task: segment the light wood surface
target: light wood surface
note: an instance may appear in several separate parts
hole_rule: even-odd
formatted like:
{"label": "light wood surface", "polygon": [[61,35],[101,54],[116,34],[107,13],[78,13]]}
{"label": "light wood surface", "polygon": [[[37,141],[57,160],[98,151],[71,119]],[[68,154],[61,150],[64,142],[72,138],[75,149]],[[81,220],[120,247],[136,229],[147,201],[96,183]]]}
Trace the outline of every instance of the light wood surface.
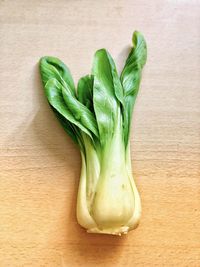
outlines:
{"label": "light wood surface", "polygon": [[[0,120],[0,252],[0,267],[91,267],[95,266],[112,267],[152,267],[157,266],[200,267],[200,86],[200,2],[191,0],[120,1],[108,0],[99,1],[35,0],[31,1],[19,0],[0,0]],[[130,44],[132,32],[137,29],[145,35],[148,45],[148,62],[145,68],[140,92],[135,109],[132,130],[132,155],[134,176],[141,195],[143,209],[142,218],[139,228],[123,237],[87,234],[76,222],[75,213],[76,194],[80,172],[80,157],[78,149],[66,135],[50,110],[43,94],[38,69],[38,61],[41,56],[50,55],[59,57],[69,66],[76,82],[78,78],[90,71],[93,55],[96,50],[103,47],[108,49],[121,69]]]}

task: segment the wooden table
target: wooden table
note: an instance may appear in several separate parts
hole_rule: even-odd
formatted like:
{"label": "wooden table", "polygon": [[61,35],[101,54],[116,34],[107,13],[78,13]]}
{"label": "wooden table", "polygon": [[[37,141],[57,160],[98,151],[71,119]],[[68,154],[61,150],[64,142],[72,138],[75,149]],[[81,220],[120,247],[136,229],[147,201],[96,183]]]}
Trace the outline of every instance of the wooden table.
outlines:
{"label": "wooden table", "polygon": [[[0,114],[1,118],[0,131],[1,158],[0,165],[0,267],[91,267],[95,266],[112,267],[152,267],[157,266],[196,267],[200,266],[200,118],[200,80],[199,76],[200,64],[200,2],[195,0],[115,1],[70,0],[50,1],[0,0],[0,93]],[[76,196],[80,172],[80,158],[79,151],[62,129],[49,108],[43,93],[38,70],[38,61],[41,56],[50,55],[59,57],[69,66],[76,82],[79,77],[90,72],[93,54],[99,48],[106,47],[117,61],[117,66],[121,69],[131,41],[132,32],[137,29],[144,34],[148,43],[148,63],[145,68],[140,92],[135,109],[132,130],[132,156],[134,176],[141,195],[143,208],[142,218],[139,228],[123,237],[87,234],[77,223],[75,216]]]}

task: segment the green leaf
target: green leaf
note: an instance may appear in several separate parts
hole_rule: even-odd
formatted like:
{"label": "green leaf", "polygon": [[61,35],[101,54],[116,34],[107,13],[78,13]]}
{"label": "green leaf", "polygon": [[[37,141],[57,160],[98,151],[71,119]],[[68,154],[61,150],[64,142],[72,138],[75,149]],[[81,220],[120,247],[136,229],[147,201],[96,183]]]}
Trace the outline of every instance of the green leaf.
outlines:
{"label": "green leaf", "polygon": [[[79,129],[86,133],[92,138],[92,134],[98,137],[98,133],[97,124],[93,113],[77,100],[75,94],[75,88],[74,83],[68,68],[59,59],[51,57],[43,57],[40,61],[40,67],[41,75],[45,89],[46,94],[49,101],[57,117],[66,131],[72,138],[76,142],[80,143],[81,135]],[[74,134],[78,134],[78,138],[76,139]]]}
{"label": "green leaf", "polygon": [[[77,104],[78,100],[69,94],[65,94],[66,89],[55,79],[53,78],[46,83],[45,88],[45,92],[48,100],[51,105],[58,112],[67,120],[72,124],[76,126],[81,130],[87,134],[92,138],[92,134],[91,131],[95,134],[99,134],[94,130],[95,126],[91,124],[93,123],[92,118],[87,119],[85,116],[86,111],[81,110],[81,106],[80,108],[81,102],[79,106]],[[63,91],[65,96],[69,96],[67,106],[63,96]],[[86,107],[83,106],[85,109]]]}
{"label": "green leaf", "polygon": [[[56,79],[62,84],[67,87],[70,92],[74,95],[75,95],[75,90],[74,83],[69,70],[65,64],[63,62],[58,59],[54,57],[44,57],[40,59],[40,72],[44,87],[47,83],[50,80],[55,78]],[[76,143],[80,145],[81,143],[81,134],[79,128],[74,125],[63,116],[51,105],[51,107],[54,113],[60,122],[64,129],[73,140]]]}
{"label": "green leaf", "polygon": [[62,61],[57,58],[53,57],[45,56],[40,59],[40,71],[44,87],[48,81],[49,80],[53,78],[57,79],[63,86],[68,87],[71,93],[71,94],[75,96],[75,88],[73,80],[70,72],[68,68]]}
{"label": "green leaf", "polygon": [[93,100],[93,87],[94,77],[91,75],[87,75],[79,79],[77,90],[77,96],[79,101],[94,113]]}
{"label": "green leaf", "polygon": [[102,144],[106,142],[108,138],[112,137],[115,130],[116,122],[117,118],[118,118],[117,114],[120,107],[119,99],[121,98],[120,91],[121,90],[120,86],[121,84],[117,75],[116,69],[113,61],[111,57],[105,49],[100,49],[95,54],[92,71],[94,76],[93,95],[93,100],[94,108],[97,120],[98,128],[99,128],[100,140]]}
{"label": "green leaf", "polygon": [[119,76],[117,72],[116,66],[113,59],[110,54],[106,51],[107,57],[110,65],[112,76],[114,89],[115,95],[120,102],[121,102],[122,106],[124,105],[124,93],[123,89]]}
{"label": "green leaf", "polygon": [[91,111],[74,97],[73,97],[65,87],[62,87],[62,90],[63,98],[67,107],[73,115],[75,118],[77,120],[86,128],[89,130],[97,137],[99,136],[98,131],[97,123],[94,115]]}
{"label": "green leaf", "polygon": [[146,62],[147,56],[147,49],[146,42],[142,34],[136,31],[133,35],[132,40],[133,46],[129,55],[126,61],[125,65],[123,69],[120,77],[124,91],[124,105],[125,105],[123,113],[124,117],[124,128],[125,144],[127,145],[129,138],[131,121],[133,108],[137,95],[139,88],[142,73],[142,69]]}

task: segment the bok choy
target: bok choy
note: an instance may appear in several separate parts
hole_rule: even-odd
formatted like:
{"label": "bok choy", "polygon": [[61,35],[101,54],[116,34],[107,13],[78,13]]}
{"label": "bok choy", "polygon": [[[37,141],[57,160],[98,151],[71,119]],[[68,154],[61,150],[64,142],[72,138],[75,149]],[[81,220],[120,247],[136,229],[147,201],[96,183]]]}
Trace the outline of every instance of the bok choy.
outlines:
{"label": "bok choy", "polygon": [[64,129],[67,133],[80,148],[82,162],[82,166],[77,201],[77,219],[80,225],[86,229],[90,233],[101,233],[118,235],[125,234],[137,226],[141,215],[141,207],[140,198],[132,175],[130,149],[130,130],[133,108],[139,88],[143,66],[145,65],[147,54],[146,41],[140,32],[134,32],[132,40],[132,47],[120,76],[119,76],[114,62],[107,50],[101,49],[95,52],[91,75],[86,75],[80,79],[76,89],[68,67],[61,61],[57,58],[47,56],[40,59],[40,71],[45,93],[51,107]]}

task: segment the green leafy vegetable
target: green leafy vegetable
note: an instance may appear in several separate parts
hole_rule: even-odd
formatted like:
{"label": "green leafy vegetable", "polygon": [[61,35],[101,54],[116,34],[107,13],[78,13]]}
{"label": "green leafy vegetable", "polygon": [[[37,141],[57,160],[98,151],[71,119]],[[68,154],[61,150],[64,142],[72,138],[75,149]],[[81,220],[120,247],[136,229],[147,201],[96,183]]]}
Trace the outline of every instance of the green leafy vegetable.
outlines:
{"label": "green leafy vegetable", "polygon": [[133,109],[140,83],[142,73],[142,69],[146,62],[147,54],[146,41],[140,32],[134,32],[132,40],[133,45],[124,67],[119,77],[114,61],[109,53],[104,49],[99,50],[95,53],[92,70],[92,74],[85,76],[80,79],[76,90],[71,74],[67,66],[58,59],[53,57],[43,57],[40,61],[40,71],[46,96],[51,107],[64,129],[79,147],[81,152],[82,166],[77,202],[77,218],[79,223],[91,233],[100,233],[120,235],[134,229],[137,225],[140,219],[141,209],[140,198],[132,175],[130,151],[130,128]]}

